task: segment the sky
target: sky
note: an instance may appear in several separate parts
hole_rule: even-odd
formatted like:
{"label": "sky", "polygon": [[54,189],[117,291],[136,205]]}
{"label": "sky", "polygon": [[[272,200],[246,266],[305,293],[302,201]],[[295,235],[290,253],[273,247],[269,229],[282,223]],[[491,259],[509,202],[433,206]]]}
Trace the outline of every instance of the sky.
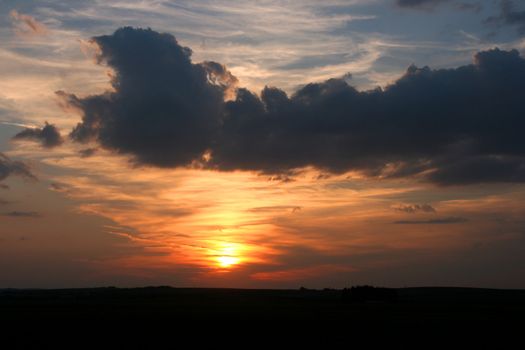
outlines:
{"label": "sky", "polygon": [[364,284],[393,287],[442,286],[525,288],[525,114],[525,3],[511,0],[239,0],[138,0],[120,1],[0,0],[0,288],[41,288],[167,285],[181,287],[292,288],[340,288]]}

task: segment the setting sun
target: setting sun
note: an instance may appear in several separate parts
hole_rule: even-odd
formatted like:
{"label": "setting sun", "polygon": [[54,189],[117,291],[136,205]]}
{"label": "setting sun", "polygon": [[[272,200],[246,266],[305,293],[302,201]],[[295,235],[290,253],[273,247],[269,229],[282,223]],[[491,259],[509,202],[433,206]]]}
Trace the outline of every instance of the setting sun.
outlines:
{"label": "setting sun", "polygon": [[228,269],[234,266],[239,264],[241,261],[241,252],[243,247],[239,243],[221,242],[216,242],[212,243],[217,247],[211,251],[212,257],[212,265],[221,269]]}
{"label": "setting sun", "polygon": [[239,258],[231,256],[218,256],[217,259],[218,266],[222,268],[229,268],[239,263]]}

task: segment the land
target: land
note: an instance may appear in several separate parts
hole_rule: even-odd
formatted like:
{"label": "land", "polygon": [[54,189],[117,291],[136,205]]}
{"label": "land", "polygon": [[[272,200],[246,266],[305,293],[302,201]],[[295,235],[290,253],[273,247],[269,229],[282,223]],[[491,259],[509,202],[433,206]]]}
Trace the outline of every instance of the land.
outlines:
{"label": "land", "polygon": [[3,322],[7,320],[11,327],[23,326],[26,331],[34,328],[59,324],[63,329],[91,327],[87,329],[113,329],[122,327],[147,334],[159,333],[161,329],[171,328],[178,331],[179,336],[198,329],[209,335],[220,336],[226,332],[259,335],[260,342],[272,335],[286,335],[296,340],[327,339],[344,342],[352,332],[357,333],[361,330],[380,329],[395,332],[413,331],[417,329],[424,331],[444,327],[450,330],[463,331],[467,328],[488,329],[503,326],[510,328],[524,325],[525,305],[525,290],[511,290],[455,288],[360,289],[360,294],[350,290],[314,290],[306,289],[288,290],[198,289],[159,287],[135,288],[129,289],[108,287],[87,289],[30,290],[8,289],[0,290],[0,311]]}

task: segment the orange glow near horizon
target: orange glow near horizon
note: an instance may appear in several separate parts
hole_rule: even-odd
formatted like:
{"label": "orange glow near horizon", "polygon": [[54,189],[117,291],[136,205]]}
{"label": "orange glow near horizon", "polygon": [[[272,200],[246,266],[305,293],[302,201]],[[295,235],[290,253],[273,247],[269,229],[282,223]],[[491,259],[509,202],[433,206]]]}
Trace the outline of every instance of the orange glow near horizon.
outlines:
{"label": "orange glow near horizon", "polygon": [[[167,280],[179,278],[187,285],[250,286],[259,283],[298,283],[341,275],[346,278],[380,266],[393,266],[407,262],[411,251],[417,253],[430,247],[435,254],[453,252],[475,242],[507,238],[477,234],[481,225],[488,231],[499,223],[483,221],[483,214],[497,207],[511,214],[516,203],[525,196],[525,192],[514,191],[512,197],[485,197],[462,201],[454,200],[429,200],[437,212],[406,213],[397,209],[403,203],[418,203],[420,194],[426,192],[437,197],[433,189],[419,184],[401,184],[394,181],[375,182],[351,173],[320,178],[316,169],[306,169],[294,176],[293,181],[275,181],[267,176],[249,172],[221,172],[193,169],[167,169],[137,168],[131,178],[128,161],[101,150],[95,155],[79,162],[75,145],[64,145],[59,159],[45,158],[40,161],[50,167],[59,166],[84,175],[50,174],[49,179],[55,184],[52,188],[57,198],[66,197],[74,203],[77,214],[95,215],[110,220],[105,231],[116,241],[115,245],[122,253],[93,259],[90,263],[101,273],[116,271],[140,278],[165,274]],[[404,220],[423,221],[457,216],[470,218],[471,225],[460,224],[440,225],[408,225],[395,223]],[[27,158],[30,153],[47,157],[47,153],[28,144],[11,155]],[[439,196],[443,196],[443,189],[439,189]]]}

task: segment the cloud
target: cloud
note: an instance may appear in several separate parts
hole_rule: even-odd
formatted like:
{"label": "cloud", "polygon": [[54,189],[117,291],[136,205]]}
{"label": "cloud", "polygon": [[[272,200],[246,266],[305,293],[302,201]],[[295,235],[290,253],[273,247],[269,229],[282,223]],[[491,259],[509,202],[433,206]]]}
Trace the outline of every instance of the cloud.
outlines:
{"label": "cloud", "polygon": [[485,23],[499,26],[506,25],[516,27],[517,31],[521,34],[525,34],[525,9],[521,10],[517,9],[515,2],[512,0],[500,0],[500,14],[497,16],[492,16],[486,19]]}
{"label": "cloud", "polygon": [[248,210],[251,212],[259,213],[278,212],[290,212],[294,213],[299,211],[303,208],[300,206],[288,206],[279,205],[275,206],[255,207]]}
{"label": "cloud", "polygon": [[444,218],[437,219],[423,220],[405,220],[395,221],[394,224],[446,224],[450,224],[463,223],[468,221],[467,219],[460,217],[448,217]]}
{"label": "cloud", "polygon": [[478,2],[473,2],[475,3],[460,3],[456,4],[456,8],[463,11],[471,11],[477,13],[479,13],[483,8],[482,4]]}
{"label": "cloud", "polygon": [[209,62],[202,64],[193,64],[190,59],[192,51],[188,48],[180,46],[172,35],[158,33],[148,29],[133,29],[128,27],[119,29],[112,35],[93,38],[93,42],[100,46],[101,52],[98,58],[99,62],[105,62],[115,70],[115,76],[112,82],[115,92],[81,99],[73,95],[67,96],[69,103],[84,111],[83,121],[75,127],[71,134],[72,139],[81,142],[96,140],[104,147],[123,153],[132,153],[138,162],[165,167],[182,166],[200,158],[208,148],[214,132],[219,127],[224,98],[233,80],[230,73],[223,69],[222,65]]}
{"label": "cloud", "polygon": [[97,148],[87,148],[79,151],[80,157],[85,158],[93,156],[97,151]]}
{"label": "cloud", "polygon": [[41,217],[41,215],[39,213],[31,211],[11,211],[13,212],[9,212],[1,214],[0,215],[10,217],[17,217],[36,218]]}
{"label": "cloud", "polygon": [[58,191],[62,191],[67,189],[68,187],[67,185],[60,183],[51,183],[49,187],[51,190]]}
{"label": "cloud", "polygon": [[53,124],[49,124],[45,121],[45,126],[42,128],[27,128],[17,134],[12,138],[15,140],[31,140],[40,142],[43,147],[48,148],[52,148],[60,145],[63,143],[63,139],[59,131]]}
{"label": "cloud", "polygon": [[429,8],[433,7],[441,3],[449,1],[450,0],[396,0],[396,4],[400,7],[407,8],[420,8],[424,7]]}
{"label": "cloud", "polygon": [[407,213],[414,213],[419,212],[432,213],[436,212],[435,208],[428,204],[403,204],[393,207],[393,209],[397,211],[401,211]]}
{"label": "cloud", "polygon": [[36,180],[36,178],[31,172],[29,168],[25,163],[18,161],[14,161],[4,154],[0,152],[0,181],[1,181],[12,175],[19,176],[28,179],[32,180]]}
{"label": "cloud", "polygon": [[9,14],[14,21],[15,26],[15,30],[18,34],[27,35],[42,35],[47,34],[48,28],[43,24],[38,21],[33,17],[29,15],[22,14],[15,10],[12,10]]}
{"label": "cloud", "polygon": [[170,167],[198,166],[223,171],[246,170],[275,175],[270,179],[283,180],[298,169],[311,166],[325,173],[340,173],[356,171],[373,178],[391,178],[414,177],[443,185],[466,184],[485,182],[525,182],[525,139],[522,134],[525,121],[522,114],[525,73],[525,61],[516,50],[506,51],[495,49],[477,53],[472,64],[452,69],[438,69],[411,67],[397,81],[383,89],[359,91],[342,79],[330,79],[320,83],[307,84],[290,96],[277,87],[267,87],[258,95],[244,88],[237,88],[235,99],[224,101],[234,80],[221,64],[196,64],[191,62],[191,50],[179,45],[173,36],[153,31],[129,28],[120,28],[112,35],[92,38],[100,47],[99,63],[105,63],[114,70],[113,91],[81,98],[64,92],[58,92],[67,102],[82,112],[82,120],[71,132],[72,139],[78,142],[97,141],[103,148],[131,156],[136,164]]}
{"label": "cloud", "polygon": [[437,6],[443,3],[449,2],[453,2],[454,8],[463,11],[471,11],[476,13],[481,11],[482,7],[481,3],[477,2],[464,2],[448,0],[396,0],[396,5],[403,8],[416,9],[432,10]]}

